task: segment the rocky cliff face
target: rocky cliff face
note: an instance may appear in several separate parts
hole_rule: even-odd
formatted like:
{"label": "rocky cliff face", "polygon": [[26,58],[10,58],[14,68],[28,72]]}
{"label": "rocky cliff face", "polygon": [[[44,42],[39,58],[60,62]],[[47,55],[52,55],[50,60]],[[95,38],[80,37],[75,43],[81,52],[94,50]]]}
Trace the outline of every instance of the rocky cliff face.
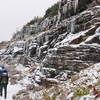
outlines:
{"label": "rocky cliff face", "polygon": [[[100,17],[99,19],[100,13],[100,8],[99,6],[95,6],[97,7],[90,8],[85,11],[81,13],[66,19],[61,22],[58,26],[59,27],[53,27],[52,25],[53,28],[43,32],[41,32],[33,36],[27,37],[29,38],[24,38],[24,40],[17,41],[13,42],[8,46],[3,54],[9,56],[9,59],[13,59],[14,58],[16,62],[16,57],[18,63],[21,63],[27,66],[31,66],[34,64],[33,62],[39,59],[41,59],[38,61],[42,61],[40,71],[42,67],[45,68],[53,68],[55,69],[57,73],[52,73],[55,75],[50,75],[54,77],[53,78],[59,75],[59,70],[65,70],[78,72],[83,69],[88,67],[92,64],[96,63],[100,61],[100,50],[99,43],[100,36],[99,38],[99,33]],[[8,58],[3,57],[6,59],[9,61]],[[44,73],[42,74],[48,75],[43,71]],[[44,59],[43,61],[41,60]]]}
{"label": "rocky cliff face", "polygon": [[73,0],[64,0],[68,3],[66,4],[65,2],[65,5],[63,4],[58,5],[62,7],[59,8],[62,18],[59,19],[59,14],[53,17],[50,17],[44,18],[40,21],[38,21],[31,25],[29,24],[25,25],[20,31],[15,34],[14,35],[12,39],[12,40],[16,40],[24,38],[29,36],[35,34],[45,31],[56,28],[57,25],[60,19],[62,19],[62,20],[69,17],[81,12],[86,9],[87,9],[88,5],[90,4],[91,7],[91,2],[95,1],[93,0],[86,0],[88,1],[80,0],[75,0],[77,1]]}
{"label": "rocky cliff face", "polygon": [[[90,66],[100,62],[100,6],[92,6],[94,7],[90,7],[86,10],[76,15],[75,15],[63,20],[56,27],[56,15],[54,18],[48,19],[48,18],[44,20],[40,23],[36,23],[33,25],[24,27],[19,33],[14,35],[12,42],[8,44],[5,48],[0,51],[0,55],[1,63],[5,63],[9,65],[14,65],[19,63],[31,69],[31,73],[33,73],[28,77],[31,78],[32,85],[35,86],[39,85],[46,86],[57,84],[63,81],[63,82],[73,78],[73,76],[78,74],[80,71],[90,67]],[[15,100],[19,100],[21,99],[17,99]],[[60,100],[64,100],[66,99],[62,99]],[[59,100],[61,99],[56,99]]]}
{"label": "rocky cliff face", "polygon": [[55,27],[57,20],[57,16],[55,16],[51,18],[46,18],[44,19],[40,22],[36,22],[32,25],[25,25],[18,33],[14,34],[13,38],[12,39],[12,40],[16,40],[24,38],[29,36],[32,35],[45,31],[51,29]]}

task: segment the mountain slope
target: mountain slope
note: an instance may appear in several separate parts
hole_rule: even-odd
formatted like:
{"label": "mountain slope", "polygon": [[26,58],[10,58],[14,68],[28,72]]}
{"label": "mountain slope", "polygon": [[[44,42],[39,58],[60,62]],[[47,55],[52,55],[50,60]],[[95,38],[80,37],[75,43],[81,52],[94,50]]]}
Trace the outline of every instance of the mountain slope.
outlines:
{"label": "mountain slope", "polygon": [[[24,27],[19,33],[15,34],[15,35],[10,43],[6,45],[3,49],[0,50],[0,64],[4,63],[7,68],[9,71],[10,81],[8,89],[8,93],[10,88],[10,86],[22,86],[22,89],[16,93],[16,95],[12,96],[14,100],[48,100],[48,98],[52,100],[79,100],[84,100],[85,98],[89,100],[93,99],[93,100],[100,96],[99,89],[98,91],[100,84],[99,85],[100,63],[100,6],[94,5],[94,1],[93,3],[89,5],[88,9],[82,12],[70,17],[63,20],[56,26],[56,16],[50,19],[48,18],[44,19],[39,26],[36,22],[34,25]],[[33,32],[32,27],[33,28],[37,29]],[[52,21],[53,19],[53,23],[51,23]],[[31,34],[32,31],[33,33]],[[9,92],[8,95],[9,97]]]}

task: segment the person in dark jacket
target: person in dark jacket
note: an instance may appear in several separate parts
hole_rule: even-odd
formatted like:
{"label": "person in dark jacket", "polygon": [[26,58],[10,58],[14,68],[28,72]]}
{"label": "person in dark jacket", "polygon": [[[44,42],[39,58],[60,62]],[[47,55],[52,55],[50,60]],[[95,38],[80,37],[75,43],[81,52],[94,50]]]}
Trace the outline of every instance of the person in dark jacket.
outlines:
{"label": "person in dark jacket", "polygon": [[1,94],[0,94],[2,97],[3,88],[4,90],[4,95],[6,100],[7,95],[7,91],[8,79],[8,72],[3,66],[2,68],[2,72],[3,70],[1,77],[1,89],[0,87]]}

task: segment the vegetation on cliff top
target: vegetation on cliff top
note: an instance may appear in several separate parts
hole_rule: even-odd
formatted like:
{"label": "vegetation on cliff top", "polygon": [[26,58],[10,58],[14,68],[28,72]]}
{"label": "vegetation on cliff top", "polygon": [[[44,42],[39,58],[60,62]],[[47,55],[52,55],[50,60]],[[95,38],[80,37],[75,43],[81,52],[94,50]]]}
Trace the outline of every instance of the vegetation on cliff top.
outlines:
{"label": "vegetation on cliff top", "polygon": [[30,25],[31,25],[35,23],[36,22],[41,22],[44,18],[51,17],[52,17],[58,14],[58,11],[59,7],[58,3],[55,3],[55,4],[47,9],[45,13],[44,17],[38,17],[38,16],[33,18],[30,22],[27,23]]}
{"label": "vegetation on cliff top", "polygon": [[59,5],[60,4],[56,3],[54,5],[47,9],[45,15],[44,14],[45,19],[47,17],[52,17],[58,14]]}
{"label": "vegetation on cliff top", "polygon": [[[34,24],[36,22],[40,22],[44,19],[48,17],[52,17],[58,14],[59,4],[58,2],[56,3],[47,9],[44,16],[42,18],[40,17],[35,17],[29,22],[27,23],[30,25]],[[78,5],[77,13],[79,13],[86,9],[87,8],[87,4],[91,3],[93,0],[86,0],[88,1],[83,0],[79,0],[79,7]]]}

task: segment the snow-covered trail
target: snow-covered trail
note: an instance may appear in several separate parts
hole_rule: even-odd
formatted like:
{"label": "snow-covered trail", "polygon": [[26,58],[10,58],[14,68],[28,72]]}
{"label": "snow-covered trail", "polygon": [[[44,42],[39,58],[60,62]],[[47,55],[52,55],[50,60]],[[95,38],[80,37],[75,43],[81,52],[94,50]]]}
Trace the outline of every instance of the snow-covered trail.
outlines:
{"label": "snow-covered trail", "polygon": [[7,98],[5,99],[4,96],[4,90],[3,92],[3,96],[1,98],[0,96],[0,100],[8,100],[13,100],[13,96],[20,90],[23,88],[19,85],[10,85],[10,83],[8,84],[7,93]]}
{"label": "snow-covered trail", "polygon": [[[25,68],[23,65],[19,64],[17,65],[8,67],[6,68],[10,70],[8,70],[9,72],[9,83],[7,87],[7,98],[5,99],[4,96],[4,89],[3,92],[3,96],[1,97],[0,95],[0,100],[8,100],[13,100],[13,96],[17,94],[20,90],[24,89],[24,88],[20,83],[19,81],[17,84],[13,85],[11,85],[11,80],[12,76],[11,78],[12,75],[16,77],[18,76],[19,78],[19,74],[14,74],[14,72],[22,72],[20,73],[24,76],[24,74],[28,75],[28,72],[29,68]],[[24,83],[30,83],[27,79],[27,77],[24,77],[23,79],[22,81],[21,79],[22,83],[26,84]]]}

